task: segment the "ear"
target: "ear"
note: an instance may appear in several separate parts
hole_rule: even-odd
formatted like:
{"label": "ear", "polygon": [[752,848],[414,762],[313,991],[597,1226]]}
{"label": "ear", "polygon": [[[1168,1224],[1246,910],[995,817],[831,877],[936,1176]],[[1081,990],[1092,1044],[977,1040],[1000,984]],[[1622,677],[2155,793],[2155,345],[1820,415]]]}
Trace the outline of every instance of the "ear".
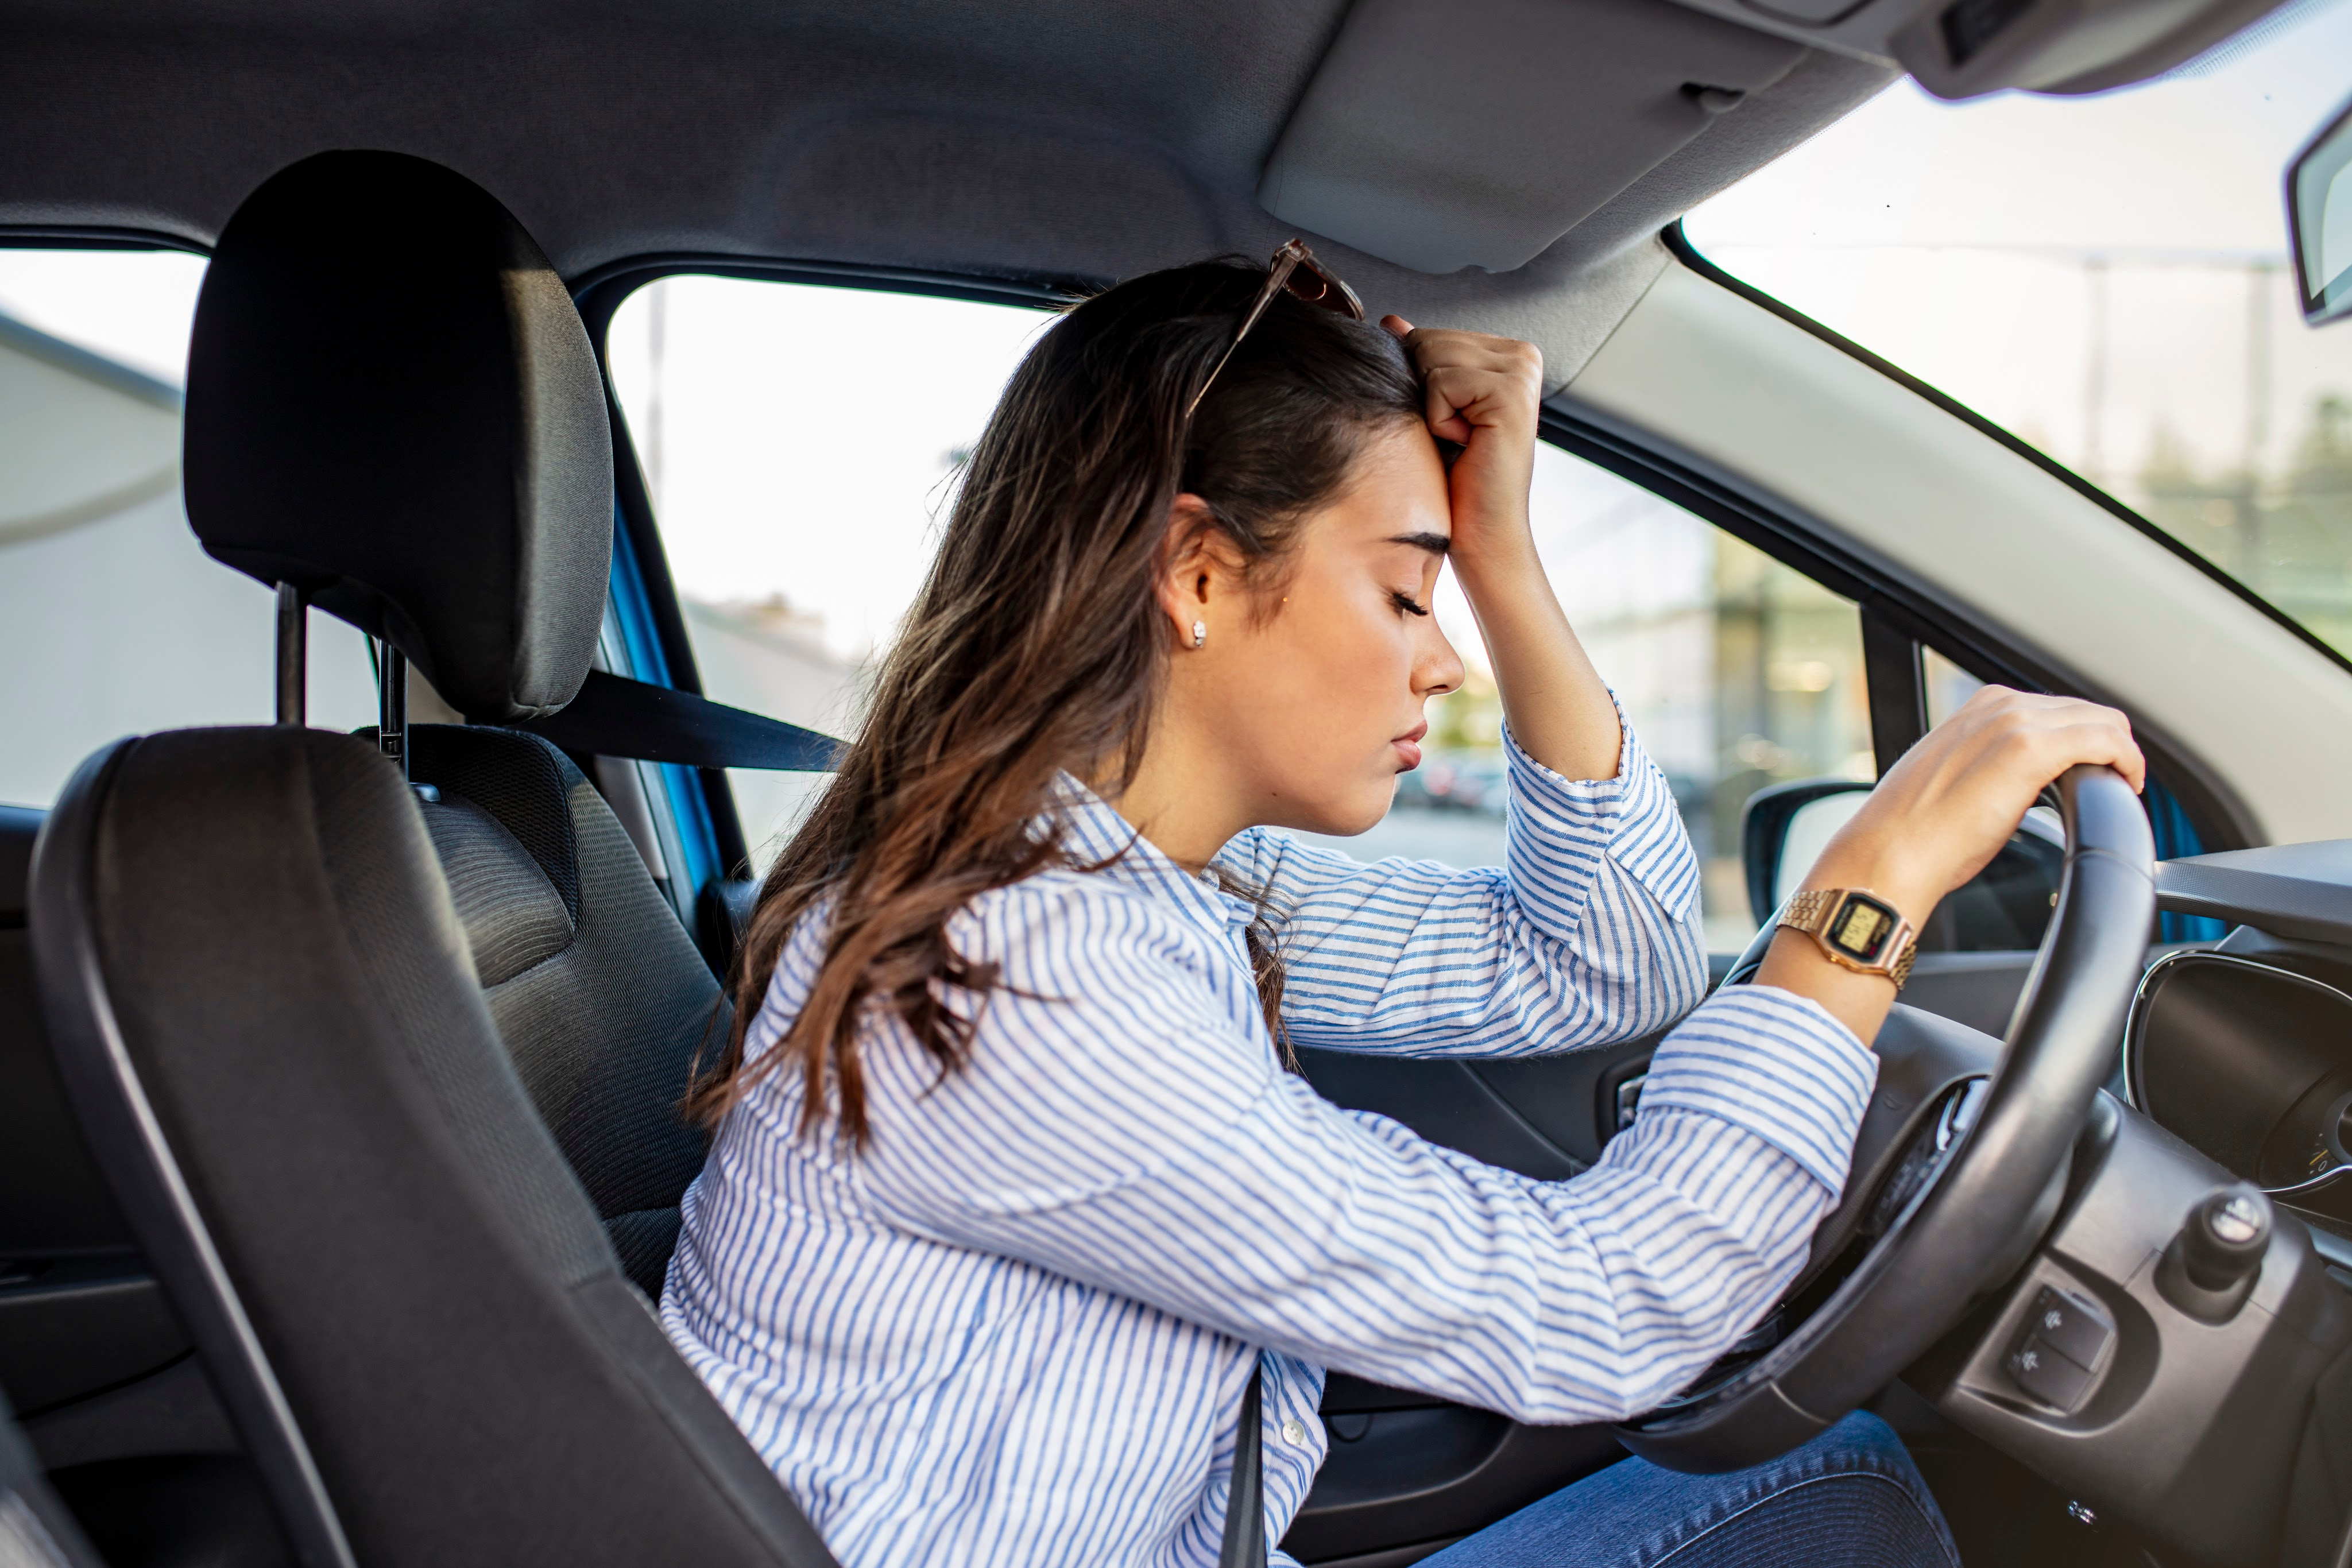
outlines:
{"label": "ear", "polygon": [[1174,498],[1163,540],[1158,594],[1181,647],[1192,647],[1195,622],[1210,626],[1236,622],[1246,559],[1204,500],[1188,491]]}

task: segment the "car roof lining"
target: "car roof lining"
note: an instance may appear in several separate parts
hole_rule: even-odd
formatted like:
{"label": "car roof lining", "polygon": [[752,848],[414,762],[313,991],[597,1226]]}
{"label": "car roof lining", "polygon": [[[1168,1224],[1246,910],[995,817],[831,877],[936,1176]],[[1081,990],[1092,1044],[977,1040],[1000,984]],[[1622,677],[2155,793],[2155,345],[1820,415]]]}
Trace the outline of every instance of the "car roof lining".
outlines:
{"label": "car roof lining", "polygon": [[[1259,207],[1256,191],[1269,158],[1348,13],[1346,0],[1013,0],[983,7],[926,0],[858,8],[729,0],[634,5],[529,0],[487,11],[460,0],[361,0],[326,12],[286,0],[127,0],[95,12],[68,0],[0,0],[0,225],[157,231],[208,246],[244,195],[278,168],[322,148],[371,147],[414,152],[466,172],[507,204],[572,281],[633,257],[686,253],[1087,286],[1214,254],[1264,255],[1297,230]],[[1844,114],[1893,79],[1883,65],[1806,50],[1790,69],[1636,178],[1522,267],[1423,273],[1309,234],[1375,311],[1527,337],[1545,349],[1555,387],[1580,366],[1666,261],[1654,236],[1682,212]],[[1577,156],[1575,108],[1561,108],[1562,156]]]}

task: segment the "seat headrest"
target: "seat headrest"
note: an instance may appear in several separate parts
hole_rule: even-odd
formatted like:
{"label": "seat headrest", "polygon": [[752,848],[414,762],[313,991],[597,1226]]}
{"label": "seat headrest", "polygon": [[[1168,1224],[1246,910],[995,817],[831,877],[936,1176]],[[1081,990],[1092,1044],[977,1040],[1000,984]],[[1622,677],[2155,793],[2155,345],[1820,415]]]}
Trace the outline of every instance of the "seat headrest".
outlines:
{"label": "seat headrest", "polygon": [[191,349],[184,432],[185,505],[197,538],[212,556],[268,583],[293,582],[322,608],[394,645],[469,720],[498,722],[548,715],[572,700],[591,665],[607,591],[614,513],[610,424],[594,351],[567,291],[541,250],[499,202],[463,176],[422,159],[381,152],[334,152],[293,163],[251,193],[223,231],[200,294]]}

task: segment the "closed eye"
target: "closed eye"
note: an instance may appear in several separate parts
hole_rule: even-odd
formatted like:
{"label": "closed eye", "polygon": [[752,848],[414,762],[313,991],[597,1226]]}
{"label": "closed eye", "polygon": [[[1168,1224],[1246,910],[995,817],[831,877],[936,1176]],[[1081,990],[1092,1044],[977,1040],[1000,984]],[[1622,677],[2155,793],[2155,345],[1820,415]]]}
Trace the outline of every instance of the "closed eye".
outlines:
{"label": "closed eye", "polygon": [[1430,612],[1427,607],[1412,599],[1409,594],[1400,591],[1392,591],[1391,596],[1393,606],[1400,611],[1417,616],[1426,616]]}

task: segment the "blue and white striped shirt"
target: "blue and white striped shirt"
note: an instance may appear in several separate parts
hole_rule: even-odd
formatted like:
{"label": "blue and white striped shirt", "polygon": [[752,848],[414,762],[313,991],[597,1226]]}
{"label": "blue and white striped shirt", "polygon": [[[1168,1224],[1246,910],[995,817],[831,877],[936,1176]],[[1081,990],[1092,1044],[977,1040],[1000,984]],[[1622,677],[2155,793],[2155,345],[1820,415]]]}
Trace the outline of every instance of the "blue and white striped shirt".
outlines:
{"label": "blue and white striped shirt", "polygon": [[[828,1124],[798,1135],[803,1081],[792,1071],[767,1078],[729,1116],[692,1190],[661,1306],[668,1333],[849,1568],[907,1564],[1205,1565],[1217,1562],[1239,1406],[1253,1368],[1264,1364],[1266,1539],[1281,1537],[1325,1451],[1318,1408],[1327,1367],[1546,1424],[1609,1420],[1647,1408],[1685,1384],[1751,1324],[1795,1274],[1814,1226],[1840,1188],[1876,1061],[1811,1001],[1756,986],[1707,999],[1657,1051],[1636,1124],[1584,1175],[1550,1184],[1481,1165],[1374,1114],[1339,1110],[1282,1068],[1262,1019],[1243,936],[1252,907],[1137,841],[1106,871],[1051,870],[977,899],[950,927],[961,953],[1003,967],[963,1070],[944,1078],[894,1017],[875,1017],[861,1035],[873,1139],[859,1155]],[[1393,860],[1368,866],[1261,830],[1236,838],[1218,864],[1272,894],[1289,975],[1283,1016],[1299,1044],[1413,1056],[1559,1053],[1638,1036],[1690,1011],[1705,989],[1696,862],[1663,779],[1629,733],[1614,780],[1571,783],[1511,747],[1507,870],[1465,871]],[[824,946],[814,919],[788,941],[746,1051],[771,1049],[807,995]],[[1073,786],[1063,841],[1089,861],[1134,839],[1116,811]]]}

